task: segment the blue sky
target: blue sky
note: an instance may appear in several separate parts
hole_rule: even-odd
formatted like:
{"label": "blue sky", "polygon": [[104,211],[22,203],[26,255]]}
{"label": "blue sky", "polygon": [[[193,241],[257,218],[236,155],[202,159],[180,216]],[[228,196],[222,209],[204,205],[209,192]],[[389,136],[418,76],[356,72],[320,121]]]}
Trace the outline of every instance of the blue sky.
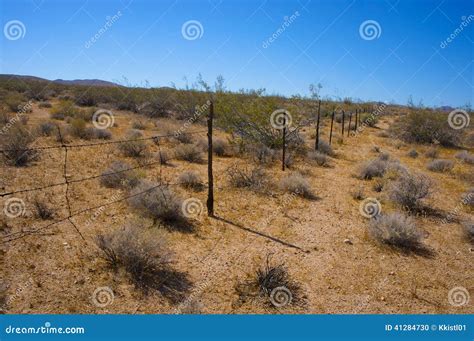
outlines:
{"label": "blue sky", "polygon": [[[266,88],[268,93],[307,95],[309,83],[322,83],[322,96],[345,97],[406,103],[411,94],[415,103],[422,100],[425,105],[446,105],[459,106],[474,102],[473,44],[474,38],[474,12],[474,1],[383,0],[371,1],[334,0],[330,1],[303,0],[293,1],[205,0],[199,1],[99,0],[1,0],[0,15],[3,34],[0,38],[0,73],[33,75],[50,79],[76,79],[95,78],[113,81],[126,77],[131,83],[140,84],[146,80],[153,86],[184,85],[184,76],[193,81],[200,72],[204,79],[213,81],[219,74],[224,75],[228,89],[253,88]],[[182,32],[183,25],[190,20],[198,21],[198,35],[185,37]],[[369,20],[375,21],[375,35],[361,34],[361,25]],[[5,33],[12,20],[21,21],[20,36],[14,36],[15,32]],[[99,33],[114,14],[117,18],[104,32]],[[454,38],[444,46],[439,45],[453,34]],[[98,37],[94,43],[90,41],[97,33]],[[465,22],[462,31],[454,33]],[[272,34],[276,39],[268,43]]]}

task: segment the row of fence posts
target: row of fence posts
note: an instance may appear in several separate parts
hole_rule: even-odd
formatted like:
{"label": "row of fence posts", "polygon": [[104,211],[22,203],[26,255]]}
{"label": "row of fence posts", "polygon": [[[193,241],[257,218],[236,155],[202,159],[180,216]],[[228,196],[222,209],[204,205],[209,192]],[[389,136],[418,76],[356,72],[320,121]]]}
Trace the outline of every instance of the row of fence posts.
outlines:
{"label": "row of fence posts", "polygon": [[[214,217],[214,192],[213,169],[213,130],[214,108],[214,104],[211,99],[207,122],[208,128],[207,137],[208,135],[208,187],[207,210],[209,217]],[[286,165],[286,137],[287,133],[286,118],[284,118],[282,133],[282,171],[285,171]],[[318,151],[319,149],[321,113],[321,100],[319,100],[317,112],[316,125],[315,150]],[[356,131],[361,124],[361,111],[356,108],[354,120],[354,131]],[[336,113],[333,110],[331,117],[329,143],[331,146],[332,142],[334,123]],[[341,139],[344,139],[345,127],[345,113],[342,109],[341,132]],[[350,136],[353,112],[349,112],[349,126],[347,132],[347,136]]]}

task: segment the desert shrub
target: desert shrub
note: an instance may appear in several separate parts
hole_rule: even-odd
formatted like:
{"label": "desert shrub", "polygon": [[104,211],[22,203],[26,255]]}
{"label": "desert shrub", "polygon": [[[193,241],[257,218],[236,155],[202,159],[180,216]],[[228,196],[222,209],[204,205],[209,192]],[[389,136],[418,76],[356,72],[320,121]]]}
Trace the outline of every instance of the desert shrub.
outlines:
{"label": "desert shrub", "polygon": [[329,159],[327,155],[316,151],[309,151],[307,155],[309,160],[314,161],[318,166],[327,167],[329,166]]}
{"label": "desert shrub", "polygon": [[132,124],[132,128],[134,129],[141,130],[145,130],[146,128],[146,124],[141,121],[134,121]]}
{"label": "desert shrub", "polygon": [[24,109],[23,108],[27,105],[27,101],[25,97],[21,94],[17,92],[10,92],[4,97],[3,101],[6,105],[7,109],[13,112],[23,111]]}
{"label": "desert shrub", "polygon": [[247,188],[255,190],[261,190],[265,188],[269,183],[268,179],[264,170],[258,167],[251,169],[235,166],[233,166],[227,170],[228,177],[230,182],[231,186],[238,188]]}
{"label": "desert shrub", "polygon": [[119,150],[126,156],[131,157],[141,157],[145,156],[147,151],[147,145],[143,140],[139,140],[144,137],[141,132],[136,130],[132,130],[127,133],[125,139],[128,140],[134,140],[136,141],[131,141],[120,143],[118,146]]}
{"label": "desert shrub", "polygon": [[420,155],[419,154],[415,149],[413,149],[409,151],[407,155],[412,158],[416,158]]}
{"label": "desert shrub", "polygon": [[462,203],[471,207],[474,207],[474,188],[470,188],[467,192],[462,195]]}
{"label": "desert shrub", "polygon": [[50,112],[51,118],[59,120],[63,120],[68,117],[75,117],[79,112],[79,110],[72,101],[68,100],[61,100],[51,108]]}
{"label": "desert shrub", "polygon": [[87,140],[93,139],[95,135],[94,132],[94,128],[90,127],[87,127],[87,126],[86,122],[80,119],[73,119],[70,124],[68,131],[71,136],[82,139]]}
{"label": "desert shrub", "polygon": [[427,144],[437,142],[444,146],[454,146],[459,144],[462,136],[462,132],[451,128],[448,123],[446,114],[433,112],[428,110],[417,110],[403,116],[397,121],[390,128],[394,135],[406,142],[411,143],[420,143]]}
{"label": "desert shrub", "polygon": [[390,154],[383,152],[385,153],[381,153],[378,157],[378,159],[384,161],[388,161],[390,158]]}
{"label": "desert shrub", "polygon": [[386,131],[384,130],[380,132],[376,135],[383,138],[389,138],[390,136],[390,134]]}
{"label": "desert shrub", "polygon": [[201,163],[203,162],[203,158],[200,149],[195,145],[181,145],[175,148],[175,157],[179,160],[186,161],[194,163]]}
{"label": "desert shrub", "polygon": [[182,200],[173,192],[169,188],[147,181],[143,181],[131,191],[131,196],[128,201],[132,208],[134,208],[146,217],[153,219],[155,222],[159,221],[165,224],[166,227],[179,229],[182,230],[191,230],[192,226],[184,215],[182,209]]}
{"label": "desert shrub", "polygon": [[420,210],[423,208],[421,200],[429,196],[431,192],[432,184],[431,180],[422,174],[415,174],[405,173],[399,177],[399,178],[391,187],[389,193],[390,198],[397,204],[404,209],[410,212],[415,212]]}
{"label": "desert shrub", "polygon": [[378,115],[374,114],[363,114],[361,115],[361,119],[362,125],[364,125],[370,127],[375,127],[379,120],[379,119]]}
{"label": "desert shrub", "polygon": [[38,127],[38,134],[44,136],[51,136],[57,132],[57,126],[55,123],[51,122],[42,122],[44,123],[40,123]]}
{"label": "desert shrub", "polygon": [[464,228],[465,234],[466,236],[469,240],[474,242],[474,222],[472,221],[464,221],[462,224]]}
{"label": "desert shrub", "polygon": [[185,188],[192,189],[198,191],[202,190],[204,186],[201,179],[197,173],[192,171],[188,171],[183,173],[179,175],[178,182]]}
{"label": "desert shrub", "polygon": [[370,234],[373,238],[382,243],[398,248],[406,250],[417,250],[422,247],[423,233],[417,229],[415,222],[412,218],[399,213],[391,213],[384,215],[380,215],[370,221],[368,228]]}
{"label": "desert shrub", "polygon": [[432,147],[425,152],[425,156],[429,158],[433,158],[433,159],[438,157],[439,153],[439,152],[438,148]]}
{"label": "desert shrub", "polygon": [[99,248],[102,252],[102,256],[113,269],[124,269],[128,274],[133,284],[147,294],[151,290],[155,290],[159,292],[173,303],[177,303],[183,300],[192,286],[186,274],[176,271],[171,267],[172,261],[172,254],[167,247],[165,241],[155,236],[151,236],[149,231],[145,230],[142,226],[135,226],[128,224],[123,228],[107,234],[97,236],[96,243]]}
{"label": "desert shrub", "polygon": [[207,139],[202,138],[198,138],[195,144],[202,152],[207,152],[208,150],[208,143]]}
{"label": "desert shrub", "polygon": [[35,213],[37,217],[43,220],[47,220],[52,218],[54,214],[54,210],[44,201],[36,197],[33,203],[35,209]]}
{"label": "desert shrub", "polygon": [[437,159],[432,161],[427,165],[427,169],[431,171],[438,172],[447,172],[453,169],[455,163],[451,160],[443,159]]}
{"label": "desert shrub", "polygon": [[0,139],[1,147],[4,151],[3,156],[7,164],[18,167],[25,166],[38,158],[38,152],[35,150],[28,150],[30,144],[34,142],[35,138],[34,133],[19,125],[14,125],[7,132],[4,137]]}
{"label": "desert shrub", "polygon": [[230,156],[230,147],[228,142],[222,139],[214,139],[213,142],[213,152],[218,156],[222,156],[220,157],[226,156]]}
{"label": "desert shrub", "polygon": [[122,188],[127,189],[132,188],[138,185],[140,180],[140,176],[138,174],[135,170],[126,170],[132,168],[130,165],[125,162],[121,161],[113,161],[111,165],[101,174],[100,183],[104,186],[110,188]]}
{"label": "desert shrub", "polygon": [[249,300],[254,300],[267,306],[274,308],[281,308],[295,306],[303,306],[305,301],[301,287],[289,274],[287,267],[283,264],[272,264],[268,256],[266,263],[257,269],[250,279],[238,285],[236,289],[239,296],[239,300],[244,303]]}
{"label": "desert shrub", "polygon": [[250,149],[250,153],[252,157],[253,161],[261,165],[269,165],[271,164],[278,158],[277,151],[270,148],[264,145],[255,145],[257,146],[252,146]]}
{"label": "desert shrub", "polygon": [[383,179],[377,179],[374,183],[372,189],[376,192],[381,192],[383,189],[385,185],[385,181],[384,183]]}
{"label": "desert shrub", "polygon": [[38,105],[39,108],[52,108],[52,104],[49,102],[40,102]]}
{"label": "desert shrub", "polygon": [[285,167],[287,168],[291,168],[295,163],[295,156],[294,158],[293,154],[287,153],[286,155],[285,153],[285,158],[284,163],[285,161]]}
{"label": "desert shrub", "polygon": [[94,137],[98,139],[109,140],[112,138],[112,134],[109,130],[105,129],[93,128],[93,133]]}
{"label": "desert shrub", "polygon": [[188,134],[184,133],[179,133],[181,134],[175,134],[174,137],[176,140],[184,144],[192,144],[194,141],[193,135]]}
{"label": "desert shrub", "polygon": [[361,165],[358,170],[357,175],[358,179],[370,180],[376,177],[383,177],[386,171],[388,166],[387,162],[379,159],[375,159],[367,162]]}
{"label": "desert shrub", "polygon": [[463,150],[455,155],[455,157],[469,164],[474,164],[474,155],[469,153],[465,150]]}
{"label": "desert shrub", "polygon": [[330,144],[327,142],[323,140],[320,140],[318,144],[318,152],[329,156],[334,156],[334,152]]}
{"label": "desert shrub", "polygon": [[280,188],[286,192],[303,197],[304,198],[313,200],[317,198],[311,189],[309,182],[299,173],[293,173],[288,176],[282,179],[280,183]]}

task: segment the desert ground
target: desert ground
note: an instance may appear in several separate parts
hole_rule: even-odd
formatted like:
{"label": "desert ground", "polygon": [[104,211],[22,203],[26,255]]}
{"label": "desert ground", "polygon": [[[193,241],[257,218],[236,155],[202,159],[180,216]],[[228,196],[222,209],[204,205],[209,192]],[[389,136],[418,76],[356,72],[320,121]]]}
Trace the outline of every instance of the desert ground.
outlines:
{"label": "desert ground", "polygon": [[[202,149],[203,162],[189,162],[172,158],[166,165],[154,164],[136,170],[142,180],[169,183],[173,192],[182,199],[198,198],[202,205],[191,219],[193,229],[188,231],[161,227],[160,223],[142,215],[125,200],[114,201],[127,196],[127,189],[104,187],[98,178],[77,182],[73,180],[100,175],[113,161],[122,160],[133,166],[157,160],[157,153],[164,150],[170,153],[182,143],[171,137],[145,141],[148,153],[145,158],[125,157],[116,144],[102,144],[68,149],[65,169],[65,148],[39,150],[38,158],[23,168],[2,163],[0,183],[2,193],[63,182],[67,176],[69,184],[13,195],[26,203],[23,215],[12,219],[4,216],[1,221],[3,313],[36,314],[40,313],[149,314],[201,313],[206,314],[328,314],[386,313],[417,314],[474,314],[472,301],[460,306],[450,304],[448,297],[450,289],[464,287],[472,296],[474,292],[473,244],[466,235],[462,222],[472,219],[472,206],[462,204],[461,198],[474,184],[473,165],[456,158],[461,149],[436,146],[438,158],[453,160],[454,166],[446,172],[433,172],[426,168],[432,158],[424,154],[434,146],[403,142],[385,134],[399,114],[381,116],[376,125],[341,139],[340,123],[334,122],[333,152],[322,166],[298,154],[283,172],[279,158],[262,168],[271,184],[261,191],[231,186],[228,173],[232,167],[252,167],[256,163],[249,156],[235,152],[231,145],[225,146],[232,152],[223,156],[214,155],[215,217],[208,217],[206,210],[207,187],[196,190],[177,185],[182,172],[193,171],[207,184],[207,153]],[[361,214],[361,203],[368,198],[377,198],[383,214],[400,210],[389,197],[388,189],[397,181],[389,175],[368,180],[356,176],[362,164],[383,155],[404,166],[408,171],[425,174],[432,182],[432,191],[423,203],[437,213],[411,215],[423,237],[423,252],[401,250],[374,239],[368,231],[370,219]],[[173,269],[185,274],[191,285],[179,302],[169,299],[158,290],[141,290],[122,267],[111,269],[97,243],[97,236],[117,230],[131,223],[147,233],[146,238],[161,241],[170,249]],[[255,277],[256,270],[265,266],[267,260],[272,264],[283,264],[299,290],[291,305],[278,307],[261,297],[245,296],[240,289]],[[123,139],[138,119],[141,124],[140,130],[145,138],[166,133],[182,126],[184,122],[169,118],[149,118],[124,110],[113,110],[115,125],[109,128],[113,141]],[[286,192],[277,184],[295,172],[305,177],[314,196],[310,199]],[[40,106],[36,100],[24,126],[33,127],[50,120],[50,108]],[[201,147],[206,145],[205,121],[187,127]],[[300,133],[309,151],[314,147],[315,127],[312,123],[301,128]],[[53,212],[51,218],[39,219],[32,202],[39,197]],[[62,145],[54,135],[35,138],[34,147]],[[330,116],[322,118],[321,141],[329,140]],[[102,140],[87,141],[71,136],[65,136],[63,142],[67,145],[96,143]],[[107,206],[83,212],[46,228],[42,228],[75,212],[110,202]],[[226,141],[233,138],[230,133],[216,127],[214,137]],[[111,289],[113,297],[97,298],[97,288]],[[67,130],[67,121],[54,120],[63,131]],[[407,155],[413,148],[420,154],[415,158]],[[375,184],[383,182],[383,190],[376,191]],[[10,196],[0,198],[2,206]],[[53,108],[59,99],[50,99]],[[462,147],[472,154],[473,147]],[[456,218],[446,220],[449,214]]]}

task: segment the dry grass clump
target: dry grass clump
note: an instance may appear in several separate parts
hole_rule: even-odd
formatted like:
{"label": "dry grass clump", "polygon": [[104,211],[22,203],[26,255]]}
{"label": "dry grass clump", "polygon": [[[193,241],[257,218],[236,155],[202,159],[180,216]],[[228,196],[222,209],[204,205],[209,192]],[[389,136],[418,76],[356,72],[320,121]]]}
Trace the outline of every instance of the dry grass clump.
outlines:
{"label": "dry grass clump", "polygon": [[271,264],[270,257],[267,257],[266,264],[256,270],[251,279],[243,282],[236,287],[240,303],[244,303],[248,301],[254,301],[273,308],[286,308],[298,306],[304,306],[305,300],[304,294],[302,289],[298,282],[290,277],[287,267],[283,264]]}
{"label": "dry grass clump", "polygon": [[173,192],[169,188],[147,181],[141,181],[131,192],[131,196],[128,200],[131,207],[138,211],[144,216],[148,218],[153,219],[155,223],[158,221],[162,223],[167,227],[173,229],[190,232],[193,228],[191,224],[184,215],[182,208],[182,200]]}
{"label": "dry grass clump", "polygon": [[350,194],[354,200],[363,200],[365,197],[364,188],[361,186],[358,187],[350,192]]}
{"label": "dry grass clump", "polygon": [[258,191],[265,189],[268,185],[269,181],[265,172],[262,168],[256,167],[251,169],[235,166],[228,169],[227,173],[231,186],[238,188],[247,188]]}
{"label": "dry grass clump", "polygon": [[474,221],[465,221],[462,223],[465,233],[466,237],[469,241],[474,242]]}
{"label": "dry grass clump", "polygon": [[472,154],[471,154],[465,150],[463,150],[455,155],[456,158],[461,160],[466,163],[470,164],[474,164],[474,155]]}
{"label": "dry grass clump", "polygon": [[330,144],[327,142],[323,140],[320,140],[318,144],[318,148],[317,152],[330,156],[334,156],[335,155],[333,150]]}
{"label": "dry grass clump", "polygon": [[36,197],[33,203],[35,210],[35,216],[41,219],[44,220],[52,219],[54,215],[54,210],[44,201]]}
{"label": "dry grass clump", "polygon": [[171,156],[168,151],[164,150],[160,150],[156,155],[161,165],[169,165],[169,161],[171,160]]}
{"label": "dry grass clump", "polygon": [[448,172],[453,169],[455,163],[451,160],[443,159],[437,159],[432,161],[427,165],[427,169],[434,172]]}
{"label": "dry grass clump", "polygon": [[144,137],[141,132],[136,130],[132,130],[127,133],[125,139],[128,140],[137,140],[135,141],[130,141],[122,143],[118,145],[119,150],[125,155],[123,156],[134,157],[136,158],[145,156],[147,152],[147,145],[143,140],[139,140]]}
{"label": "dry grass clump", "polygon": [[109,130],[105,129],[93,128],[93,133],[95,138],[99,139],[108,140],[112,138],[112,134]]}
{"label": "dry grass clump", "polygon": [[122,161],[113,161],[109,168],[101,174],[100,183],[104,186],[108,188],[116,188],[129,189],[139,185],[140,177],[135,170],[127,170],[132,167],[127,163]]}
{"label": "dry grass clump", "polygon": [[141,130],[145,130],[147,128],[146,123],[137,120],[137,121],[132,122],[132,128],[134,129]]}
{"label": "dry grass clump", "polygon": [[433,147],[433,148],[428,149],[425,153],[425,155],[426,157],[434,159],[438,157],[439,153],[439,151],[438,149]]}
{"label": "dry grass clump", "polygon": [[68,131],[69,134],[74,137],[82,139],[87,140],[93,139],[95,135],[94,128],[90,127],[87,127],[87,125],[85,121],[81,119],[72,119]]}
{"label": "dry grass clump", "polygon": [[188,171],[183,173],[179,175],[178,181],[182,187],[189,189],[191,189],[197,191],[201,191],[204,187],[203,183],[201,179],[197,173],[192,171]]}
{"label": "dry grass clump", "polygon": [[397,212],[384,215],[380,215],[370,221],[368,226],[369,234],[375,239],[380,242],[388,245],[397,248],[407,251],[416,251],[422,249],[423,233],[417,229],[414,219]]}
{"label": "dry grass clump", "polygon": [[188,134],[184,133],[178,133],[180,134],[175,134],[174,138],[181,143],[186,144],[192,144],[194,141],[193,135]]}
{"label": "dry grass clump", "polygon": [[17,124],[11,127],[4,136],[0,140],[0,147],[4,150],[3,157],[6,163],[13,166],[20,167],[26,166],[32,162],[38,159],[39,153],[35,150],[26,150],[34,142],[35,138],[32,132]]}
{"label": "dry grass clump", "polygon": [[280,182],[280,187],[282,190],[291,194],[297,195],[307,199],[314,200],[318,198],[313,192],[307,179],[306,179],[299,173],[292,173],[287,177],[283,178]]}
{"label": "dry grass clump", "polygon": [[38,130],[38,134],[42,136],[51,136],[57,132],[57,125],[53,122],[44,122],[40,123],[37,129]]}
{"label": "dry grass clump", "polygon": [[107,234],[97,236],[96,243],[102,252],[102,256],[114,270],[121,269],[125,270],[134,285],[145,293],[155,290],[159,292],[172,303],[175,304],[181,301],[186,297],[192,286],[191,282],[186,274],[175,270],[171,267],[172,261],[172,255],[163,239],[154,236],[142,226],[136,226],[129,224],[123,228]]}
{"label": "dry grass clump", "polygon": [[315,162],[318,166],[325,167],[329,167],[329,159],[327,155],[328,154],[324,154],[317,151],[311,151],[307,153],[307,156],[310,160]]}
{"label": "dry grass clump", "polygon": [[52,104],[49,102],[40,102],[39,104],[38,102],[38,107],[41,108],[52,108]]}
{"label": "dry grass clump", "polygon": [[429,196],[431,192],[432,184],[431,180],[427,177],[421,174],[415,174],[405,173],[399,177],[397,181],[392,184],[389,193],[390,199],[400,206],[402,208],[410,212],[417,212],[422,210],[423,208],[422,200]]}
{"label": "dry grass clump", "polygon": [[384,161],[388,161],[390,158],[390,154],[385,152],[382,152],[378,157],[378,159]]}
{"label": "dry grass clump", "polygon": [[231,156],[231,151],[230,146],[228,142],[222,139],[214,139],[213,142],[213,152],[218,156],[223,157],[227,156]]}
{"label": "dry grass clump", "polygon": [[260,165],[270,165],[276,161],[278,157],[277,151],[268,147],[264,145],[255,145],[257,146],[253,146],[249,149],[253,161]]}
{"label": "dry grass clump", "polygon": [[419,154],[415,149],[410,150],[407,154],[407,156],[411,157],[412,158],[416,158],[420,155]]}
{"label": "dry grass clump", "polygon": [[52,107],[50,111],[51,118],[59,120],[63,120],[66,118],[71,117],[75,117],[79,114],[80,110],[80,109],[76,107],[73,101],[67,100],[60,100],[57,104]]}
{"label": "dry grass clump", "polygon": [[181,145],[175,148],[175,155],[176,159],[184,161],[186,161],[194,163],[201,163],[204,161],[200,150],[196,145],[192,145],[188,144],[189,145]]}

